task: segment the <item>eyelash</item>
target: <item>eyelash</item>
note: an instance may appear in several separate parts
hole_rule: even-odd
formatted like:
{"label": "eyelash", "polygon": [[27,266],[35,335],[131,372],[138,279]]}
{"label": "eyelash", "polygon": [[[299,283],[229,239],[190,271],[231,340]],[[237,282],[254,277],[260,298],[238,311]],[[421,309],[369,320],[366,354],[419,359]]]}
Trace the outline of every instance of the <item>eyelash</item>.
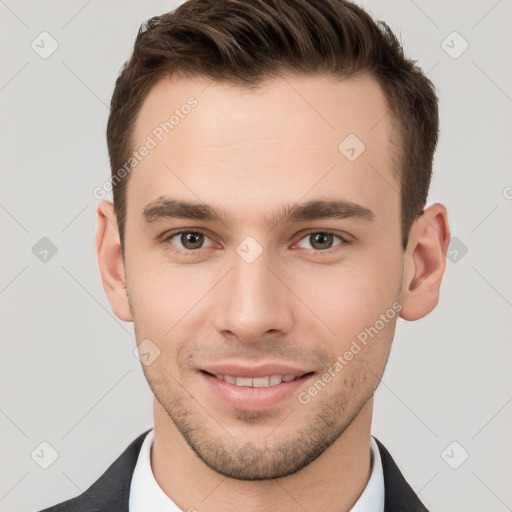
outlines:
{"label": "eyelash", "polygon": [[[338,247],[350,244],[352,240],[345,236],[337,232],[327,229],[322,230],[312,230],[306,233],[300,238],[299,242],[313,234],[329,234],[334,236],[339,239],[341,243],[324,250],[310,249],[309,251],[319,254],[320,253],[327,253],[332,250],[334,250]],[[207,232],[200,229],[190,229],[171,233],[165,236],[163,243],[171,245],[170,240],[179,235],[191,233],[197,234],[201,234],[211,239]],[[171,250],[181,254],[192,255],[205,248],[204,247],[192,250],[177,248],[176,247]]]}

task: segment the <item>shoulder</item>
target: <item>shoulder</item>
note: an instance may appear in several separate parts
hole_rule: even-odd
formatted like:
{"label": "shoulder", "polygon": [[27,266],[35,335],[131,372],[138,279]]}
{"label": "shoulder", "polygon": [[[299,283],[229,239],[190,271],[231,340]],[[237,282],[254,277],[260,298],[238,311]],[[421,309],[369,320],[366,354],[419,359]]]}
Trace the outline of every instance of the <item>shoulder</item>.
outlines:
{"label": "shoulder", "polygon": [[128,512],[129,496],[131,481],[140,450],[145,437],[151,429],[149,429],[137,437],[94,483],[83,493],[75,497],[40,511],[41,512]]}

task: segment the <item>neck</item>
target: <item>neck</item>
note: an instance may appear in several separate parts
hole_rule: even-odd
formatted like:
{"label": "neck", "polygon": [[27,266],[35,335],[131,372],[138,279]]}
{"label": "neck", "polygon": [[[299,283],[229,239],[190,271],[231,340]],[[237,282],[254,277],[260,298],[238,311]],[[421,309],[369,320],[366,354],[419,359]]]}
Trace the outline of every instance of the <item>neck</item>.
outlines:
{"label": "neck", "polygon": [[164,492],[184,511],[194,511],[225,512],[239,510],[264,512],[284,509],[288,511],[329,512],[349,512],[367,485],[371,473],[370,454],[370,438],[373,403],[372,397],[341,436],[315,460],[298,472],[288,476],[271,480],[245,481],[228,478],[212,470],[196,455],[158,402],[154,400],[154,436],[151,454],[151,466],[156,480]]}

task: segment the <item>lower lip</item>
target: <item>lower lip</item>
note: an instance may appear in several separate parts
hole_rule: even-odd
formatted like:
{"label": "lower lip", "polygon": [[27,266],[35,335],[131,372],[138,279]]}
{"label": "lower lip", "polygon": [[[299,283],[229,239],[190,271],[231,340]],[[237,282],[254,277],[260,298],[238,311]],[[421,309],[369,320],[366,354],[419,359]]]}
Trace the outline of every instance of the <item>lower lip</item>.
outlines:
{"label": "lower lip", "polygon": [[273,406],[289,398],[298,391],[299,388],[304,385],[305,381],[310,378],[313,374],[307,374],[292,381],[265,387],[260,387],[238,386],[219,379],[212,375],[202,371],[200,373],[214,393],[221,399],[237,409],[250,410],[262,410]]}

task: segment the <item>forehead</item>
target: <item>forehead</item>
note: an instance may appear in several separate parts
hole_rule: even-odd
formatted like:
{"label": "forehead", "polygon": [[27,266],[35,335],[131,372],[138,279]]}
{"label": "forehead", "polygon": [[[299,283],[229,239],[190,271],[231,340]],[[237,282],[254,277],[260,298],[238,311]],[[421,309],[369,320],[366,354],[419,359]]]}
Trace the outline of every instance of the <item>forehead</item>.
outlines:
{"label": "forehead", "polygon": [[322,76],[284,76],[263,82],[254,90],[200,78],[173,77],[160,80],[148,93],[137,116],[132,144],[135,151],[148,146],[131,171],[128,192],[129,215],[133,208],[138,216],[146,204],[164,195],[205,202],[229,210],[237,217],[244,212],[253,220],[268,209],[318,196],[340,198],[367,206],[383,218],[397,216],[399,200],[399,186],[396,178],[393,141],[389,106],[381,87],[373,77],[365,75],[343,80]]}

